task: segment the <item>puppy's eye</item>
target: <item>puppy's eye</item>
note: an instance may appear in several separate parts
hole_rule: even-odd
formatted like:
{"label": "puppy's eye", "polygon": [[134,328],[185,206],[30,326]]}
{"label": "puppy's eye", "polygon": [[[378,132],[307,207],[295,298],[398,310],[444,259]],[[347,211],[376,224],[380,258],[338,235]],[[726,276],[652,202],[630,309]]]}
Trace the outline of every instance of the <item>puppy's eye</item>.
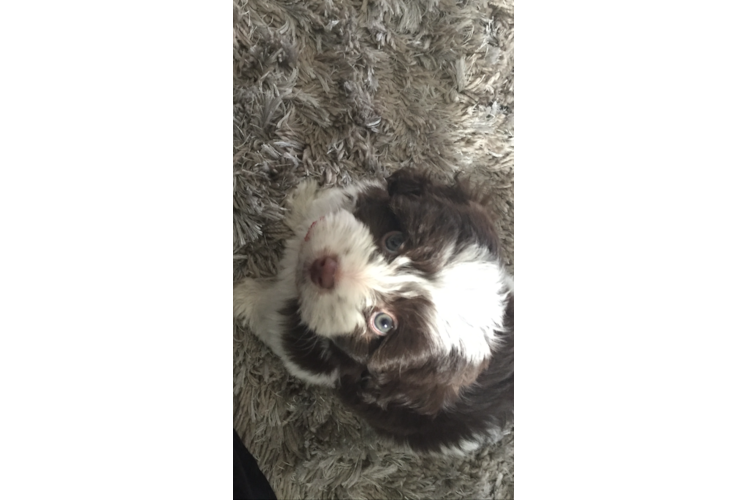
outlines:
{"label": "puppy's eye", "polygon": [[384,335],[396,328],[396,323],[394,317],[387,313],[383,312],[378,312],[373,315],[370,320],[370,325],[376,334]]}
{"label": "puppy's eye", "polygon": [[387,252],[392,253],[397,253],[403,245],[405,240],[402,232],[397,231],[393,231],[386,234],[383,238],[384,246]]}

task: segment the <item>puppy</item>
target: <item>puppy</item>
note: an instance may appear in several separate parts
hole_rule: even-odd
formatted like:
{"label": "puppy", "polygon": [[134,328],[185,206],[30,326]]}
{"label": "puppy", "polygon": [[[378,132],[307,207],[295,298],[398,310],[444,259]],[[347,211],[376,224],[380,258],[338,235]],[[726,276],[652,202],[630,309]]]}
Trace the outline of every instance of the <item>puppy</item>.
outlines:
{"label": "puppy", "polygon": [[501,438],[513,418],[513,280],[499,260],[499,238],[482,196],[466,182],[439,183],[423,172],[402,169],[383,182],[366,181],[343,188],[320,190],[313,181],[301,184],[290,198],[287,222],[295,234],[288,242],[276,278],[268,282],[248,278],[234,285],[234,315],[278,355],[291,374],[307,382],[333,387],[343,401],[360,414],[376,431],[417,452],[468,452]]}

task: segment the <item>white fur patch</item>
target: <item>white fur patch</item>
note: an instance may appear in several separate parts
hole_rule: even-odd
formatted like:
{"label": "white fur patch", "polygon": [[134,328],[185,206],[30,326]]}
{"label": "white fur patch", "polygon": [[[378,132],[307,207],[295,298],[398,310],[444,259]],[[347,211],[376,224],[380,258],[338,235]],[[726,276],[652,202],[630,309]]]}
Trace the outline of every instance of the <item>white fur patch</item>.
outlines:
{"label": "white fur patch", "polygon": [[426,284],[424,288],[436,307],[431,321],[436,340],[445,352],[456,350],[469,360],[478,363],[491,356],[491,346],[498,341],[495,331],[503,331],[503,319],[509,290],[506,284],[506,274],[501,264],[494,260],[484,248],[472,246],[453,256],[439,273],[435,282]]}

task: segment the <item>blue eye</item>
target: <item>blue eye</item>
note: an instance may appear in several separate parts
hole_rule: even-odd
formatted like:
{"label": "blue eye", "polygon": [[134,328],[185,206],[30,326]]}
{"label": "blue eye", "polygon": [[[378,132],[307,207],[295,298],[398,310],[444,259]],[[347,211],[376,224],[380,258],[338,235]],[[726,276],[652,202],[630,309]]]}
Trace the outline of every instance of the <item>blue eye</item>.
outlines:
{"label": "blue eye", "polygon": [[401,248],[404,243],[404,236],[402,232],[394,231],[389,233],[384,236],[384,245],[386,250],[390,253],[395,253]]}
{"label": "blue eye", "polygon": [[394,329],[396,325],[394,318],[388,314],[383,312],[377,312],[373,317],[371,321],[371,325],[375,332],[379,334],[383,335]]}

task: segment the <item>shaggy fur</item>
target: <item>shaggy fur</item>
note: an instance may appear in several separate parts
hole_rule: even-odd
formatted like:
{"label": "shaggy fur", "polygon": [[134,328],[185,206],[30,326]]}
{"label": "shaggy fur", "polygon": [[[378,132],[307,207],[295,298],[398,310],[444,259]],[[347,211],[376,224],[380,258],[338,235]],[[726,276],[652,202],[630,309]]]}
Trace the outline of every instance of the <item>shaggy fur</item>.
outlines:
{"label": "shaggy fur", "polygon": [[[289,232],[280,221],[285,216],[282,201],[302,179],[312,178],[324,185],[348,185],[352,179],[378,179],[409,164],[431,169],[434,175],[446,178],[459,171],[469,173],[495,195],[490,201],[499,217],[500,252],[512,269],[512,81],[512,6],[495,2],[339,1],[278,2],[260,0],[238,5],[234,47],[235,145],[234,186],[235,278],[273,276]],[[328,389],[306,386],[288,375],[280,362],[259,342],[240,328],[235,332],[234,425],[281,498],[465,498],[512,498],[513,472],[511,433],[500,443],[465,459],[420,457],[394,450],[375,437],[371,430],[334,398]]]}

